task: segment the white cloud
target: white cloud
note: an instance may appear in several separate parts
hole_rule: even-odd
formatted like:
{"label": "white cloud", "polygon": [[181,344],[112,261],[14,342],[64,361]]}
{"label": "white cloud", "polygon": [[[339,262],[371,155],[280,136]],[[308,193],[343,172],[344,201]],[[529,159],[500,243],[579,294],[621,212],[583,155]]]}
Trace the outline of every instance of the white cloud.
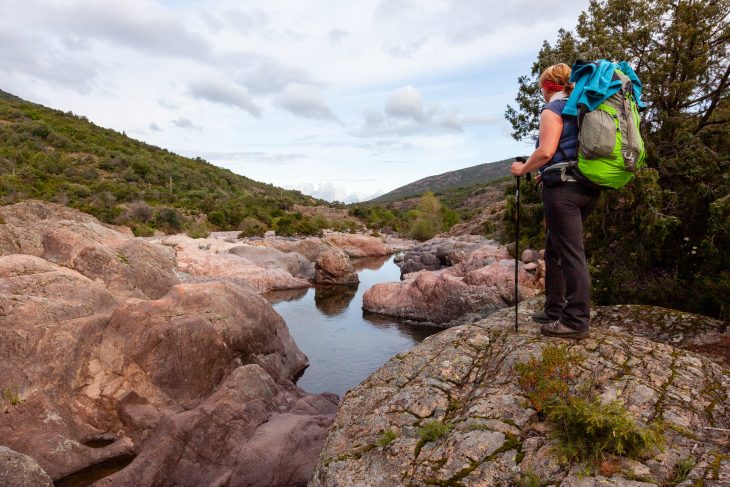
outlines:
{"label": "white cloud", "polygon": [[217,62],[221,70],[229,74],[230,78],[234,80],[239,84],[245,86],[253,94],[269,94],[279,92],[290,83],[299,83],[318,84],[305,69],[284,65],[279,61],[265,54],[249,52],[230,52],[221,56]]}
{"label": "white cloud", "polygon": [[185,117],[180,117],[172,121],[173,125],[188,130],[193,130],[202,131],[202,127],[193,123],[189,118]]}
{"label": "white cloud", "polygon": [[411,119],[422,124],[426,122],[426,115],[424,111],[424,104],[421,95],[413,86],[410,85],[399,89],[390,95],[385,106],[385,111],[387,115],[398,118]]}
{"label": "white cloud", "polygon": [[247,88],[235,84],[226,80],[216,79],[207,79],[194,82],[190,84],[189,92],[195,99],[203,99],[209,101],[239,108],[248,112],[256,118],[261,118],[261,109],[250,99]]}
{"label": "white cloud", "polygon": [[350,35],[349,32],[338,28],[334,28],[329,31],[327,35],[332,45],[338,45],[342,44],[345,39]]}
{"label": "white cloud", "polygon": [[275,165],[280,166],[293,164],[297,161],[306,158],[305,154],[291,152],[269,151],[238,151],[224,152],[210,151],[202,154],[202,158],[213,160],[219,160],[254,163],[259,164]]}
{"label": "white cloud", "polygon": [[137,0],[128,0],[123,3],[110,2],[95,0],[77,0],[69,4],[44,5],[44,2],[29,2],[39,3],[37,13],[41,21],[59,31],[82,37],[92,38],[146,52],[152,52],[160,55],[178,57],[207,58],[211,52],[211,46],[208,40],[167,14],[165,10],[151,3]]}
{"label": "white cloud", "polygon": [[330,202],[337,201],[348,203],[360,202],[369,200],[381,195],[385,192],[379,189],[374,192],[363,192],[353,191],[346,186],[338,186],[329,181],[320,181],[316,183],[307,182],[288,187],[288,189],[294,189],[311,196]]}
{"label": "white cloud", "polygon": [[328,106],[320,88],[316,86],[298,83],[289,83],[284,88],[283,93],[275,99],[275,104],[280,107],[298,116],[306,118],[334,121],[338,120],[336,116]]}
{"label": "white cloud", "polygon": [[462,115],[456,110],[451,111],[453,112],[438,117],[437,123],[446,128],[458,131],[462,131],[467,127],[483,125],[500,123],[503,119],[494,117],[479,115]]}
{"label": "white cloud", "polygon": [[236,9],[229,9],[222,13],[226,23],[242,35],[250,35],[254,30],[259,29],[267,23],[268,19],[267,15],[261,9],[253,9],[246,12]]}
{"label": "white cloud", "polygon": [[426,105],[419,91],[412,86],[408,85],[397,90],[388,96],[383,112],[369,109],[362,112],[363,123],[349,133],[357,137],[379,137],[396,136],[437,135],[446,131],[462,132],[465,128],[498,123],[502,119],[483,115],[462,115],[457,107],[453,107],[446,111],[437,104]]}
{"label": "white cloud", "polygon": [[90,92],[97,77],[100,63],[82,56],[81,50],[66,44],[58,46],[48,42],[36,33],[26,31],[0,21],[0,43],[3,47],[0,51],[0,64],[6,77],[13,74],[23,76],[50,86],[59,86],[84,94]]}

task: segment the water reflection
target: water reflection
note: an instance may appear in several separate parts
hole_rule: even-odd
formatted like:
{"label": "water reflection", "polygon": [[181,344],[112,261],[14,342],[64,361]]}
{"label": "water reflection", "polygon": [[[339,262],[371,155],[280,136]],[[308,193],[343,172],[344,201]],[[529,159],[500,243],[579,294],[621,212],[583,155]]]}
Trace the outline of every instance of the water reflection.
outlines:
{"label": "water reflection", "polygon": [[359,285],[338,286],[318,286],[315,290],[314,298],[315,306],[324,314],[331,317],[339,315],[347,309],[350,303],[356,295]]}
{"label": "water reflection", "polygon": [[408,350],[428,336],[439,331],[439,329],[403,323],[395,319],[370,313],[364,314],[362,307],[362,296],[373,284],[400,280],[400,270],[393,262],[393,257],[383,257],[354,260],[353,264],[358,270],[360,286],[333,286],[267,293],[266,297],[286,322],[292,336],[299,347],[309,358],[310,364],[296,384],[310,392],[333,392],[341,396],[357,385],[394,355]]}
{"label": "water reflection", "polygon": [[352,264],[356,271],[366,270],[377,270],[381,268],[387,261],[392,259],[392,256],[378,256],[374,257],[366,257],[362,258],[352,259]]}
{"label": "water reflection", "polygon": [[303,288],[299,289],[294,289],[276,290],[270,291],[263,293],[263,297],[267,299],[272,305],[284,301],[290,301],[297,300],[303,297],[307,294],[309,288]]}
{"label": "water reflection", "polygon": [[374,326],[381,328],[396,328],[402,333],[410,337],[419,342],[431,335],[443,329],[441,328],[423,325],[419,325],[397,321],[391,317],[366,311],[363,311],[363,319]]}

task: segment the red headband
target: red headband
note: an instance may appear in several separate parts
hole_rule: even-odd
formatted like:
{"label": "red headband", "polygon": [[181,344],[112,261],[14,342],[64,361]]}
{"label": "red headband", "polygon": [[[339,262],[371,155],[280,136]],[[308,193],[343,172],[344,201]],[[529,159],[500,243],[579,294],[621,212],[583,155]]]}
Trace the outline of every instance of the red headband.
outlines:
{"label": "red headband", "polygon": [[564,90],[565,86],[556,83],[546,79],[542,81],[541,86],[547,90],[549,92],[559,92]]}

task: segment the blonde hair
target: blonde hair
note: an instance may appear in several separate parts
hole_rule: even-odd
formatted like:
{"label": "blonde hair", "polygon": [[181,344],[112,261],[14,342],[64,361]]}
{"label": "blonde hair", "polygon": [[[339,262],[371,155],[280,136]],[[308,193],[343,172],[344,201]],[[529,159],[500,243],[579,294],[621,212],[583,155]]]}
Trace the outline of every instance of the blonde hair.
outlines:
{"label": "blonde hair", "polygon": [[560,63],[551,66],[545,69],[540,76],[539,81],[539,85],[542,86],[543,81],[546,80],[564,86],[564,92],[569,96],[573,90],[574,84],[569,82],[571,72],[571,68],[566,64]]}

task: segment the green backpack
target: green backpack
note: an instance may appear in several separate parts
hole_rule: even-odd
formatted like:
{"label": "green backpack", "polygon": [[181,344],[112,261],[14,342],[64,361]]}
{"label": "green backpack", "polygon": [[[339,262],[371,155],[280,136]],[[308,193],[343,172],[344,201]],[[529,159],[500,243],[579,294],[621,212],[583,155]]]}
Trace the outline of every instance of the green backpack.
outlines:
{"label": "green backpack", "polygon": [[620,189],[634,177],[635,172],[645,164],[645,149],[639,128],[640,120],[637,104],[633,96],[630,79],[617,68],[614,75],[620,78],[623,88],[607,99],[592,111],[579,113],[578,120],[579,133],[578,138],[578,177],[583,176],[592,184],[604,188]]}

